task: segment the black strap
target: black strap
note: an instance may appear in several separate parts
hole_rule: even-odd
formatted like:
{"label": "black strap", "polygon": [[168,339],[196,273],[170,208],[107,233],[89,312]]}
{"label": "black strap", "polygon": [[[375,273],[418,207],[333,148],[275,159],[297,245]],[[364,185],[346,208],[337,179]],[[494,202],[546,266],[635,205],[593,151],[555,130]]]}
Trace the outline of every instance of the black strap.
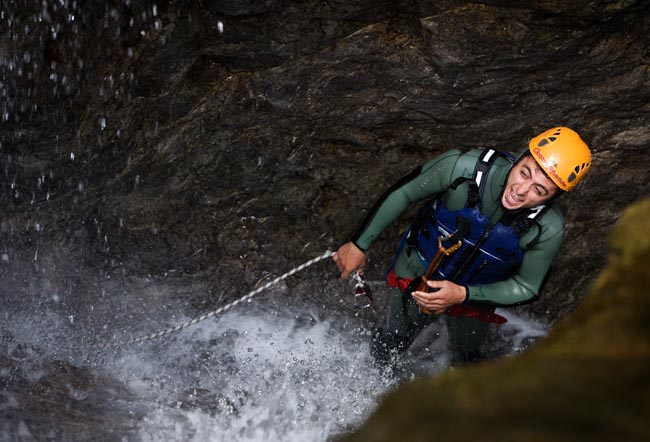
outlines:
{"label": "black strap", "polygon": [[495,160],[500,154],[499,152],[492,149],[486,149],[481,154],[475,166],[475,169],[469,185],[469,191],[467,205],[469,207],[475,207],[480,206],[481,201],[481,197],[484,191],[486,185],[489,172]]}
{"label": "black strap", "polygon": [[512,226],[519,237],[523,236],[527,232],[534,226],[536,226],[538,230],[536,236],[531,241],[526,244],[526,248],[532,247],[538,240],[541,234],[541,228],[539,221],[548,211],[552,205],[548,204],[546,205],[541,205],[523,212],[523,213],[514,219]]}
{"label": "black strap", "polygon": [[407,245],[415,248],[418,244],[418,234],[430,235],[430,232],[427,232],[424,226],[427,221],[432,221],[432,218],[437,208],[438,203],[437,194],[434,199],[426,202],[418,211],[409,231],[406,241]]}
{"label": "black strap", "polygon": [[472,178],[475,182],[478,188],[479,194],[482,195],[486,185],[488,173],[490,169],[494,163],[496,159],[500,154],[499,152],[492,149],[485,149],[481,155],[475,167],[475,170]]}

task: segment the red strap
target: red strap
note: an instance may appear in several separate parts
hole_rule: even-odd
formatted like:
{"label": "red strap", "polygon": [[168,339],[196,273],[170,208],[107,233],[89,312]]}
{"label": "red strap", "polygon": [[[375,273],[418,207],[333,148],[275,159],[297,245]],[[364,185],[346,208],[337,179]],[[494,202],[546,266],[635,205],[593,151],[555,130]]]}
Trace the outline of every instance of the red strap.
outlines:
{"label": "red strap", "polygon": [[403,292],[405,292],[407,288],[413,280],[412,278],[403,278],[399,277],[395,274],[394,269],[391,269],[387,276],[387,284],[392,287],[398,289]]}
{"label": "red strap", "polygon": [[487,307],[483,307],[464,304],[458,304],[450,307],[445,310],[445,314],[452,317],[460,317],[462,316],[470,318],[475,318],[481,321],[499,324],[502,324],[508,322],[506,318],[493,312],[491,308]]}
{"label": "red strap", "polygon": [[[469,304],[457,304],[445,310],[445,314],[452,317],[462,317],[475,318],[481,321],[499,324],[502,324],[508,322],[506,318],[495,313],[492,308],[488,307],[468,305]],[[393,268],[387,275],[387,284],[392,287],[397,288],[404,293],[413,279],[409,278],[404,278],[398,277],[395,273]]]}

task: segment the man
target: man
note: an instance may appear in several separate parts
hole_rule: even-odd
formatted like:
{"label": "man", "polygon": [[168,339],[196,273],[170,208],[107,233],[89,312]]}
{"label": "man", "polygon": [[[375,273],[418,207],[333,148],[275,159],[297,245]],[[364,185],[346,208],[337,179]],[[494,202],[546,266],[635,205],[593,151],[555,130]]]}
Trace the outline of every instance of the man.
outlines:
{"label": "man", "polygon": [[[437,315],[443,314],[448,328],[454,364],[480,360],[480,347],[484,340],[490,323],[503,323],[506,319],[494,313],[494,308],[520,305],[536,298],[546,274],[560,247],[564,231],[564,219],[554,200],[563,193],[574,189],[592,165],[590,149],[576,132],[566,127],[555,127],[531,139],[528,149],[515,160],[492,150],[473,150],[464,154],[457,150],[444,153],[405,176],[381,196],[350,241],[340,247],[333,258],[344,279],[353,271],[362,269],[366,259],[366,252],[381,232],[414,202],[429,199],[405,235],[388,273],[387,281],[391,287],[386,321],[373,338],[373,354],[381,362],[387,362],[392,353],[406,350],[420,331]],[[441,258],[439,265],[423,286],[421,277],[433,259]]]}

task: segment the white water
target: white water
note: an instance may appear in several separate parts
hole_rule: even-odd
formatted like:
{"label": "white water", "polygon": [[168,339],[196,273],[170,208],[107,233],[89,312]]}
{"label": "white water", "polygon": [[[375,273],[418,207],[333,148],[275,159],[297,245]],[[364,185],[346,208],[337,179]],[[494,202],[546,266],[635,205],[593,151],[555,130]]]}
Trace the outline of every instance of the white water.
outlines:
{"label": "white water", "polygon": [[[20,369],[22,376],[34,382],[47,374],[49,360],[63,360],[77,366],[88,366],[101,384],[104,377],[115,379],[126,386],[133,395],[117,394],[118,407],[132,411],[132,430],[124,436],[125,440],[154,441],[327,441],[339,434],[353,430],[373,411],[382,396],[398,382],[379,372],[371,363],[367,334],[358,319],[336,317],[301,302],[276,311],[260,302],[253,302],[163,338],[149,341],[85,360],[79,337],[89,335],[83,328],[83,318],[46,309],[27,313],[5,314],[0,317],[0,327],[10,331],[14,338],[7,343],[6,354],[13,354],[18,345],[24,348]],[[509,322],[499,328],[500,346],[515,355],[525,349],[527,340],[541,337],[546,333],[545,326],[502,310]],[[448,352],[444,329],[438,339],[423,346],[416,360],[418,374],[439,372],[448,368]],[[166,314],[151,309],[146,323],[133,321],[133,330],[114,330],[119,333],[153,332],[172,324],[164,322],[152,329],[152,318]],[[0,430],[16,435],[30,429],[26,422],[18,422],[18,426],[0,426]],[[88,393],[71,391],[71,400],[79,399]],[[175,317],[173,323],[183,322],[189,318]],[[103,394],[112,395],[109,382]],[[430,336],[437,334],[434,323]],[[2,406],[13,407],[8,401]]]}
{"label": "white water", "polygon": [[340,331],[330,320],[319,321],[303,313],[297,317],[286,314],[229,312],[215,321],[205,321],[180,334],[177,341],[165,347],[160,343],[135,346],[109,364],[108,371],[114,374],[141,398],[149,398],[151,409],[142,422],[138,437],[144,441],[324,441],[336,434],[357,426],[373,409],[379,396],[390,386],[390,382],[373,367],[369,358],[368,338],[357,330]]}
{"label": "white water", "polygon": [[509,354],[517,354],[522,352],[527,349],[527,341],[536,340],[546,336],[549,327],[529,318],[525,318],[514,314],[510,311],[505,309],[497,309],[496,313],[506,318],[508,322],[500,326],[499,333],[503,340],[508,342],[509,350]]}

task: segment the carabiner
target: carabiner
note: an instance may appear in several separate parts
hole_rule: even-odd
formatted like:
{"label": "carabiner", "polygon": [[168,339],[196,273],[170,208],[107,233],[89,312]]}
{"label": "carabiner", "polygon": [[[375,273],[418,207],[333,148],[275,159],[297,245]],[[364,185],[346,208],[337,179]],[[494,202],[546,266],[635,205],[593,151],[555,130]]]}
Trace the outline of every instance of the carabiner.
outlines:
{"label": "carabiner", "polygon": [[356,282],[354,289],[354,303],[355,307],[363,309],[371,307],[373,302],[373,298],[371,290],[369,286],[365,280],[362,276],[359,271],[353,271],[352,277]]}

